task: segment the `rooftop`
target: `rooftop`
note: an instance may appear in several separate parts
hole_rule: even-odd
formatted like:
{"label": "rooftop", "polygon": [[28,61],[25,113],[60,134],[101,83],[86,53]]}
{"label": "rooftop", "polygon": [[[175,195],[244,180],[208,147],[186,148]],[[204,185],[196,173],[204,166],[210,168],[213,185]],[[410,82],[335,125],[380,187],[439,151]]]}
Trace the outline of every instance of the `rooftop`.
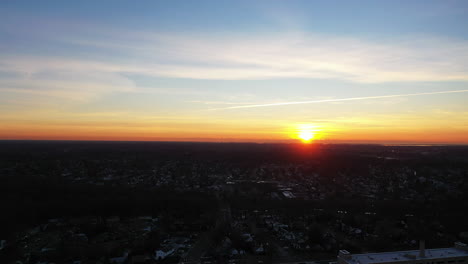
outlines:
{"label": "rooftop", "polygon": [[354,254],[350,255],[351,259],[347,260],[348,263],[357,264],[366,264],[388,262],[394,262],[416,260],[424,260],[445,258],[462,257],[468,257],[468,251],[462,249],[454,248],[440,248],[436,249],[425,249],[425,256],[421,257],[419,254],[419,250],[402,251],[388,252],[376,253],[358,254]]}

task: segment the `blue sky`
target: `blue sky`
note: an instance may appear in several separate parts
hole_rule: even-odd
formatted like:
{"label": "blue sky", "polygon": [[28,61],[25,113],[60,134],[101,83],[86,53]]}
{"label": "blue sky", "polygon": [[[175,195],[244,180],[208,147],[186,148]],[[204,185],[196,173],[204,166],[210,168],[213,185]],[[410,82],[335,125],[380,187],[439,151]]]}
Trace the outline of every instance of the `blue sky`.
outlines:
{"label": "blue sky", "polygon": [[136,30],[145,29],[168,31],[213,31],[217,32],[232,31],[262,31],[289,30],[290,26],[299,27],[303,30],[334,34],[357,34],[362,36],[376,34],[432,34],[461,37],[466,37],[468,31],[465,26],[467,19],[466,15],[468,4],[464,1],[275,1],[176,1],[48,1],[3,1],[2,16],[23,16],[24,19],[38,17],[47,17],[70,20],[74,22],[82,21],[92,24],[105,24],[115,26],[122,26]]}
{"label": "blue sky", "polygon": [[[269,141],[288,137],[287,131],[298,124],[311,123],[322,129],[328,140],[361,140],[373,133],[380,136],[369,140],[412,141],[419,136],[433,142],[468,141],[462,134],[468,131],[467,93],[427,95],[359,101],[244,109],[225,109],[232,106],[267,104],[272,103],[461,90],[468,89],[468,3],[464,1],[2,1],[0,11],[0,121],[9,126],[0,133],[2,138],[52,138],[67,132],[66,127],[77,127],[81,133],[59,138],[107,139],[105,132],[117,135],[108,139],[119,139],[117,131],[123,127],[129,132],[121,138],[162,140],[169,139],[188,139]],[[451,128],[450,140],[444,140],[440,135],[440,127]],[[37,136],[29,131],[32,123],[41,134]],[[386,139],[384,131],[395,130]],[[89,128],[98,123],[98,132]]]}

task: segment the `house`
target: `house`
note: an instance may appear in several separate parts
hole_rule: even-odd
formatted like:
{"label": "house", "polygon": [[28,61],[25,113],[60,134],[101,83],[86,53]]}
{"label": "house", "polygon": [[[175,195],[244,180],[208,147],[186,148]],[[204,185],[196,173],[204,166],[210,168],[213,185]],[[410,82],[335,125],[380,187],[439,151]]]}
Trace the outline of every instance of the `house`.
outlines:
{"label": "house", "polygon": [[156,251],[155,252],[155,260],[162,260],[169,256],[175,252],[175,248],[170,248],[172,249],[160,249]]}

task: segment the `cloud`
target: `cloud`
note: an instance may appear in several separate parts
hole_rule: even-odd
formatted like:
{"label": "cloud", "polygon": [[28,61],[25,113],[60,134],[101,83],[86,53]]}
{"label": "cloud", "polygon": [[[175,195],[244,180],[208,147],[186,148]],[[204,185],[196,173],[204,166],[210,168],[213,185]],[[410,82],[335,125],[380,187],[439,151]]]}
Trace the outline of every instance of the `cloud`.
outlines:
{"label": "cloud", "polygon": [[75,25],[72,32],[61,27],[49,29],[53,34],[32,29],[24,29],[19,34],[31,34],[40,45],[57,47],[62,51],[48,55],[33,52],[26,53],[9,47],[7,52],[0,54],[0,71],[14,77],[0,78],[0,90],[11,92],[38,94],[78,100],[87,100],[116,91],[148,93],[152,90],[180,94],[195,92],[191,90],[173,90],[163,87],[138,87],[130,76],[137,75],[155,78],[182,78],[212,80],[259,80],[285,78],[330,79],[360,83],[451,81],[468,81],[468,41],[459,39],[448,39],[426,36],[406,38],[374,40],[309,33],[299,31],[279,33],[259,34],[227,33],[188,33],[134,32],[123,29],[106,29],[99,27],[92,29]]}
{"label": "cloud", "polygon": [[284,78],[305,78],[336,79],[361,83],[468,80],[468,41],[459,39],[448,39],[426,36],[417,36],[406,38],[374,40],[299,32],[293,32],[273,34],[231,34],[132,32],[112,30],[103,34],[78,32],[74,35],[64,32],[54,38],[46,40],[72,47],[79,46],[87,52],[88,58],[78,58],[70,56],[25,56],[20,54],[4,57],[0,69],[29,73],[47,70],[62,70],[79,71],[85,69],[107,73],[131,73],[157,77],[221,80],[248,80]]}
{"label": "cloud", "polygon": [[[14,93],[35,95],[59,98],[75,101],[87,101],[103,94],[119,91],[123,91],[130,92],[135,90],[135,84],[123,75],[110,71],[102,71],[100,67],[96,67],[78,62],[63,63],[53,60],[40,60],[36,58],[19,58],[11,61],[10,68],[0,64],[0,71],[17,73],[21,74],[11,74],[12,77],[8,77],[0,78],[0,92]],[[6,63],[10,62],[7,59]]]}
{"label": "cloud", "polygon": [[[307,34],[300,32],[256,36],[239,34],[229,35],[203,34],[199,35],[165,34],[142,34],[134,36],[136,41],[123,40],[115,49],[138,56],[147,58],[140,61],[141,71],[147,74],[166,77],[205,79],[225,79],[229,80],[289,78],[315,78],[338,79],[356,82],[432,81],[468,80],[468,42],[462,40],[446,39],[439,39],[432,37],[422,37],[409,39],[373,41],[324,35]],[[122,67],[132,71],[128,67]]]}

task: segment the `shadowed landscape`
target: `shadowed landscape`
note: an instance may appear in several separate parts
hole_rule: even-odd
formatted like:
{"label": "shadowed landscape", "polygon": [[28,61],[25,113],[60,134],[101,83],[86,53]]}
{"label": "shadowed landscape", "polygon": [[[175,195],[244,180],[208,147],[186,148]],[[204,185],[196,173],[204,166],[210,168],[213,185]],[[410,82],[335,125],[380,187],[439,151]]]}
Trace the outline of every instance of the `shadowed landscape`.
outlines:
{"label": "shadowed landscape", "polygon": [[432,247],[448,247],[456,241],[468,241],[468,196],[467,172],[468,162],[468,146],[414,146],[290,144],[134,142],[2,141],[0,151],[2,221],[0,235],[8,242],[1,252],[4,259],[21,259],[27,263],[38,261],[68,262],[78,259],[85,261],[105,261],[128,254],[128,258],[144,256],[170,263],[182,261],[248,261],[285,262],[311,260],[333,260],[339,249],[344,248],[357,252],[380,251],[416,248],[418,239],[423,239]]}

